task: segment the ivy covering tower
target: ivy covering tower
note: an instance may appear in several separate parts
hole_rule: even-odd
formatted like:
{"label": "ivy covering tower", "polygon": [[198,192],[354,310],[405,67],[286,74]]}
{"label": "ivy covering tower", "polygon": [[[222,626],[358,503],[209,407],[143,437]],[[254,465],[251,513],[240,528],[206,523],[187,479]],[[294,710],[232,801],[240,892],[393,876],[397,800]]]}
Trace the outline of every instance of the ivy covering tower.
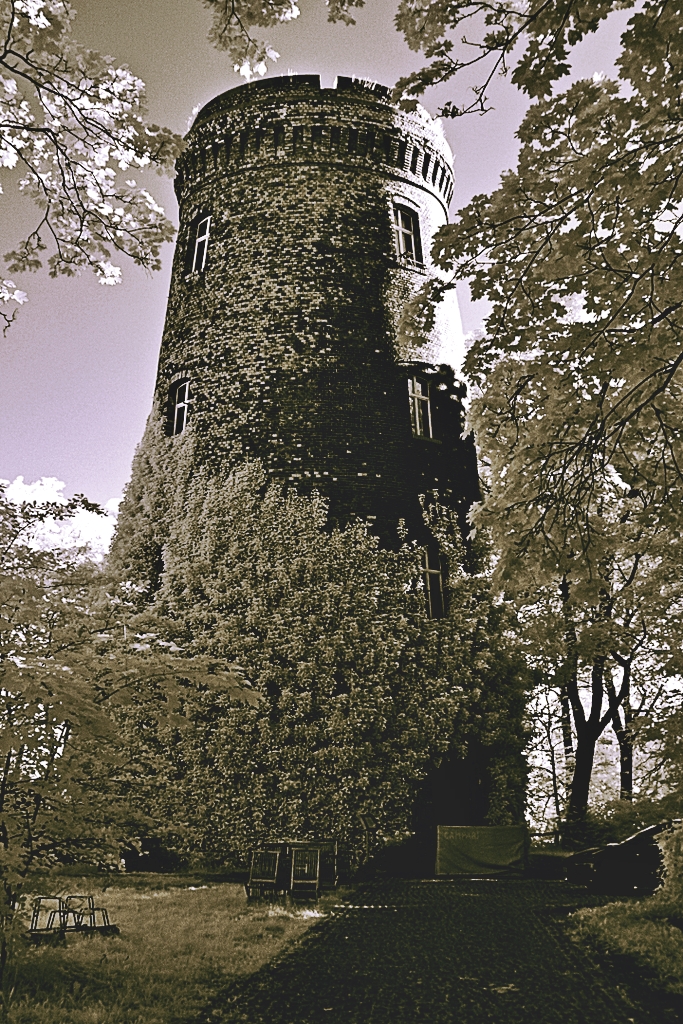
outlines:
{"label": "ivy covering tower", "polygon": [[478,490],[473,443],[462,438],[462,390],[451,368],[462,335],[455,296],[442,305],[430,336],[412,344],[399,324],[407,299],[437,273],[430,260],[432,234],[445,222],[453,188],[452,156],[439,123],[422,110],[407,114],[391,104],[386,87],[343,77],[324,90],[317,76],[289,76],[250,83],[216,97],[199,112],[177,165],[176,189],[180,208],[180,225],[152,412],[122,509],[115,549],[116,560],[153,587],[163,568],[163,548],[174,515],[183,515],[173,496],[193,472],[220,473],[259,458],[269,475],[305,493],[317,488],[329,501],[331,521],[342,525],[354,517],[371,518],[383,543],[395,544],[399,519],[404,519],[413,538],[421,536],[422,524],[418,496],[436,488],[442,501],[454,505],[470,502]]}
{"label": "ivy covering tower", "polygon": [[[132,584],[144,618],[189,654],[206,654],[239,664],[260,697],[254,709],[205,702],[186,707],[189,724],[183,735],[158,737],[160,762],[170,762],[163,786],[153,765],[140,769],[135,792],[167,821],[186,820],[188,802],[196,809],[191,840],[206,850],[244,849],[266,838],[331,833],[356,847],[363,842],[358,812],[369,814],[388,835],[402,836],[414,826],[430,846],[437,825],[517,821],[523,801],[523,665],[505,637],[483,579],[463,573],[462,519],[479,490],[473,441],[463,437],[463,389],[452,370],[462,341],[456,298],[441,304],[430,334],[401,322],[408,300],[426,283],[440,280],[430,258],[433,233],[445,222],[453,187],[452,156],[438,123],[424,111],[402,113],[379,85],[341,78],[328,90],[313,75],[251,82],[215,98],[198,114],[177,167],[180,226],[152,411],[122,507],[109,565],[116,576]],[[419,496],[436,493],[434,535],[427,529]],[[143,760],[153,748],[146,704],[138,754]],[[444,553],[450,564],[448,586],[443,586]]]}

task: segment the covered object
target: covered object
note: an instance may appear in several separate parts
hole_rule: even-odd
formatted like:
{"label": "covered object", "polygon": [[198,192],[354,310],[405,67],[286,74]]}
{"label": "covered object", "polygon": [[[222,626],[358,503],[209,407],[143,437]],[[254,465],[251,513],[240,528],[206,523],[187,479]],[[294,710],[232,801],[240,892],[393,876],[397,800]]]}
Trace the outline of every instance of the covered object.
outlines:
{"label": "covered object", "polygon": [[525,865],[527,840],[526,828],[522,825],[507,826],[437,826],[436,876],[468,875],[497,875],[521,872]]}

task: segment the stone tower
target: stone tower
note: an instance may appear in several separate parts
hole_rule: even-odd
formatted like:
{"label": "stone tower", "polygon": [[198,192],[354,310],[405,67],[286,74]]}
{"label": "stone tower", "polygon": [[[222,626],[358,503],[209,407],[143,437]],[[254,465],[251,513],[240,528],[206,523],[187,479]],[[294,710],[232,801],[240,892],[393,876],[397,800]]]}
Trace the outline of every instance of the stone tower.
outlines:
{"label": "stone tower", "polygon": [[250,457],[260,457],[268,473],[303,490],[318,489],[329,498],[332,519],[342,523],[351,516],[372,517],[385,543],[394,543],[399,517],[417,537],[422,526],[417,495],[436,487],[445,500],[470,501],[477,493],[477,473],[472,442],[462,438],[462,390],[450,368],[461,329],[455,299],[440,306],[432,333],[418,345],[401,342],[400,318],[407,299],[437,273],[429,257],[433,233],[445,222],[453,188],[452,155],[439,124],[424,111],[404,113],[391,104],[387,88],[343,77],[324,90],[317,76],[290,76],[253,82],[221,94],[201,109],[188,135],[176,174],[180,224],[153,408],[147,430],[145,465],[136,460],[119,533],[144,499],[152,464],[170,466],[184,458],[191,438],[193,464],[224,471]]}

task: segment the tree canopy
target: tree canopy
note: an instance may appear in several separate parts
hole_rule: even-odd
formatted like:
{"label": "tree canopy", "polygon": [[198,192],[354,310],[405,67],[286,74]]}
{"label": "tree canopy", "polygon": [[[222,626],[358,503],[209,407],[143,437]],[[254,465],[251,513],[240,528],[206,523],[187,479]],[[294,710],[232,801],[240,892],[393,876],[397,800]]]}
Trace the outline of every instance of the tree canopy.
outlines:
{"label": "tree canopy", "polygon": [[59,860],[118,861],[120,843],[137,834],[149,811],[129,802],[121,777],[127,772],[125,746],[117,721],[123,707],[144,693],[149,702],[154,701],[158,720],[183,721],[177,712],[191,689],[221,694],[224,701],[258,699],[239,672],[215,659],[188,658],[175,646],[153,636],[139,636],[125,627],[129,606],[125,593],[108,587],[101,567],[89,561],[82,550],[43,549],[36,541],[36,532],[46,520],[65,520],[82,508],[97,508],[80,496],[67,503],[11,503],[0,487],[0,989],[15,925],[17,904],[27,873],[35,867],[49,868]]}
{"label": "tree canopy", "polygon": [[[475,67],[479,79],[473,90],[475,99],[448,102],[441,112],[447,117],[472,112],[485,112],[489,105],[487,92],[494,77],[512,70],[512,82],[532,97],[548,96],[555,82],[569,73],[571,48],[599,27],[612,11],[632,8],[635,0],[598,0],[589,4],[580,0],[534,0],[513,5],[487,0],[399,0],[394,23],[412,50],[423,53],[430,63],[396,83],[395,95],[410,107],[431,86],[462,77],[462,73]],[[277,60],[278,55],[262,36],[263,30],[299,17],[298,0],[268,0],[264,3],[242,0],[201,0],[213,15],[209,39],[219,48],[227,51],[242,74],[264,73],[268,62]],[[364,6],[365,0],[335,0],[327,3],[329,21],[354,24],[353,10]]]}
{"label": "tree canopy", "polygon": [[[40,268],[45,251],[50,273],[72,275],[84,267],[92,268],[103,284],[117,284],[121,269],[111,261],[125,254],[144,267],[158,269],[160,244],[173,237],[173,227],[149,191],[132,176],[149,168],[170,171],[183,143],[175,134],[146,120],[143,82],[123,66],[80,45],[72,35],[74,12],[68,0],[0,0],[0,169],[6,172],[3,177],[34,201],[39,211],[36,225],[14,250],[3,255],[10,273]],[[0,285],[0,313],[7,326],[25,296],[8,277]]]}
{"label": "tree canopy", "polygon": [[[559,684],[571,706],[578,743],[570,805],[576,814],[585,812],[594,743],[611,721],[623,744],[632,671],[638,663],[656,679],[679,673],[681,478],[682,383],[681,238],[683,208],[680,175],[681,6],[646,2],[628,23],[618,64],[621,83],[595,77],[533,103],[519,130],[521,145],[518,163],[490,196],[478,196],[438,235],[435,251],[440,264],[492,305],[484,331],[468,352],[465,370],[476,391],[471,416],[488,483],[487,494],[474,519],[491,531],[498,558],[496,573],[500,586],[516,599],[555,660]],[[521,86],[530,90],[523,61],[516,69]]]}

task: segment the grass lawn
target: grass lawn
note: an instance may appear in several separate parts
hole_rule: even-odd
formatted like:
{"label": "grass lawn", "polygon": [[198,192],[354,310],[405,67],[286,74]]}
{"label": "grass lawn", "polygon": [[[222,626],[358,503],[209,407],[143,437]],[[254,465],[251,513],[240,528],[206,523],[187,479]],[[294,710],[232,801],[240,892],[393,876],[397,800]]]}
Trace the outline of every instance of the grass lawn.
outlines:
{"label": "grass lawn", "polygon": [[680,905],[669,902],[659,893],[650,898],[609,904],[596,908],[578,910],[570,919],[571,932],[574,939],[593,948],[598,954],[630,964],[635,967],[642,980],[654,989],[675,997],[683,997],[683,922]]}
{"label": "grass lawn", "polygon": [[285,950],[342,897],[335,892],[314,906],[247,904],[242,885],[228,883],[210,884],[169,876],[123,876],[120,880],[100,877],[83,879],[56,878],[40,889],[41,894],[89,893],[96,896],[96,905],[106,907],[111,921],[120,927],[120,936],[109,937],[68,934],[65,947],[41,946],[22,950],[17,961],[17,986],[7,1020],[13,1024],[171,1024],[190,1021],[218,989],[234,978],[250,974]]}
{"label": "grass lawn", "polygon": [[629,899],[589,909],[583,909],[570,916],[569,922],[572,936],[575,940],[591,949],[612,966],[628,988],[636,992],[658,1022],[683,1021],[683,826],[679,820],[656,837],[663,856],[661,884],[652,896],[642,899]]}

